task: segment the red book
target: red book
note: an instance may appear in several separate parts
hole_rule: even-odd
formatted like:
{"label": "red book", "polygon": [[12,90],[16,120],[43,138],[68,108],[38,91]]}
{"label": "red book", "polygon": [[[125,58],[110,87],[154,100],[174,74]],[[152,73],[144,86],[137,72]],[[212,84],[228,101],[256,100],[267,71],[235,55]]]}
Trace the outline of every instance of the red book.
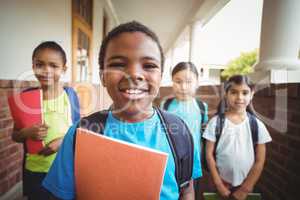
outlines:
{"label": "red book", "polygon": [[[43,122],[42,109],[42,91],[37,89],[36,90],[32,90],[24,92],[19,93],[11,96],[8,98],[8,102],[13,120],[14,120],[15,126],[18,129],[29,127],[35,124],[42,124]],[[26,144],[27,152],[31,154],[37,154],[44,146],[43,141],[39,141],[30,139],[26,139]]]}
{"label": "red book", "polygon": [[97,200],[101,199],[106,200],[159,200],[168,156],[168,154],[156,150],[122,141],[98,134],[92,132],[84,129],[78,128],[76,137],[75,158],[76,199],[81,200]]}

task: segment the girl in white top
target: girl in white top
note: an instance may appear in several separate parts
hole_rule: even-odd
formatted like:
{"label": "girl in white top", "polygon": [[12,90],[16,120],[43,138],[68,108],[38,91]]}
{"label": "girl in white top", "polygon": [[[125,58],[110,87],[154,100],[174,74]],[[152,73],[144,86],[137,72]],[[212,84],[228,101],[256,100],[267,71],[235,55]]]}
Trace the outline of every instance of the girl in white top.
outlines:
{"label": "girl in white top", "polygon": [[247,112],[254,114],[253,113],[251,103],[254,94],[253,87],[250,83],[248,77],[240,75],[236,75],[229,78],[225,85],[225,97],[219,105],[218,114],[224,114],[225,118],[223,128],[219,140],[215,149],[216,137],[216,130],[217,116],[213,117],[209,122],[203,136],[206,140],[206,157],[208,166],[218,193],[224,198],[232,197],[238,200],[243,200],[247,198],[248,193],[252,191],[262,172],[265,160],[266,151],[266,147],[265,143],[270,142],[271,138],[265,126],[260,120],[256,118],[258,129],[258,139],[254,149],[251,131]]}

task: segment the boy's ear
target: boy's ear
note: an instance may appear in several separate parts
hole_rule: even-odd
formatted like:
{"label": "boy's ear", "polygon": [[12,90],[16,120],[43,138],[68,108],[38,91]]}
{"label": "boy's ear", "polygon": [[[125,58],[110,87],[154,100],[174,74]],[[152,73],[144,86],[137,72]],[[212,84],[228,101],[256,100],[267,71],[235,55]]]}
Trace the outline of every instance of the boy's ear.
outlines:
{"label": "boy's ear", "polygon": [[105,78],[104,77],[103,70],[100,70],[99,74],[100,78],[100,80],[103,86],[106,87]]}

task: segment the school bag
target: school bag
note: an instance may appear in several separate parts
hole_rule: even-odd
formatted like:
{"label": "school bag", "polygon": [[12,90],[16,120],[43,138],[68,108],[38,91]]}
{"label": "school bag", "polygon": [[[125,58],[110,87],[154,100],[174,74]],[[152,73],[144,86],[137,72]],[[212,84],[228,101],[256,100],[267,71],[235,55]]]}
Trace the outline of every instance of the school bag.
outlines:
{"label": "school bag", "polygon": [[[200,144],[202,144],[203,148],[201,148],[200,157],[201,165],[205,167],[206,170],[207,168],[207,166],[205,152],[205,142],[203,138],[201,138]],[[203,124],[205,116],[205,106],[203,102],[200,99],[196,98],[196,101],[198,106],[200,110],[201,118],[201,129],[203,129],[202,124]],[[163,106],[164,111],[165,110],[168,110],[169,106],[174,99],[174,97],[171,97],[166,100]],[[203,131],[205,130],[201,130]]]}
{"label": "school bag", "polygon": [[[204,104],[200,99],[196,98],[196,101],[198,106],[200,110],[201,116],[201,124],[202,124],[205,117],[205,106]],[[175,98],[173,97],[169,98],[165,101],[165,102],[163,106],[164,111],[165,110],[168,110],[169,106],[171,103]]]}
{"label": "school bag", "polygon": [[[187,187],[192,177],[193,165],[193,160],[194,146],[192,136],[188,128],[184,122],[178,117],[170,113],[164,111],[158,108],[155,108],[161,121],[163,127],[165,131],[168,142],[174,158],[175,164],[175,174],[178,187],[180,194],[182,194],[183,189]],[[97,112],[90,115],[81,119],[78,126],[85,129],[90,130],[99,134],[103,134],[104,129],[109,110],[102,110],[104,111]],[[76,138],[76,134],[74,134],[73,151],[75,155]],[[175,123],[178,126],[174,126]]]}
{"label": "school bag", "polygon": [[[250,113],[251,112],[247,112],[247,114],[250,126],[252,143],[253,143],[254,153],[256,152],[256,145],[258,141],[258,125],[257,120],[255,115]],[[215,131],[216,139],[214,147],[214,157],[216,160],[216,152],[217,146],[219,142],[222,132],[224,126],[225,118],[225,114],[218,114],[217,117],[216,126]],[[206,159],[206,156],[204,153],[203,166],[207,171],[208,169],[207,163]],[[204,140],[204,149],[205,147],[205,146],[206,140]]]}

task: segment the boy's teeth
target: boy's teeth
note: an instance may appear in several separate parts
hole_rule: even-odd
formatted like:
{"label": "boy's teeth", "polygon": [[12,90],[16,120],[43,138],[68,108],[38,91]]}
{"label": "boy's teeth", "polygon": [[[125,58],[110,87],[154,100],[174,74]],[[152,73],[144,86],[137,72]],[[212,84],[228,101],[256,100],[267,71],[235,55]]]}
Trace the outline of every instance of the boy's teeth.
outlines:
{"label": "boy's teeth", "polygon": [[126,93],[131,94],[138,94],[142,92],[141,90],[137,89],[128,89],[127,88]]}

